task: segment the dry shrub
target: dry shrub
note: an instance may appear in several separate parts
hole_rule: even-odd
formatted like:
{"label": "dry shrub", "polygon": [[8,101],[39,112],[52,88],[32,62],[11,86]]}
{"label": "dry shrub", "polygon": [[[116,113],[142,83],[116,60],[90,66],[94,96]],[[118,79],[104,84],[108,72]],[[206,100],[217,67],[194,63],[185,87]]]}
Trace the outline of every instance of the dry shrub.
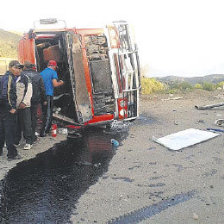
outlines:
{"label": "dry shrub", "polygon": [[165,88],[164,84],[160,82],[153,78],[147,78],[143,77],[142,79],[141,77],[142,94],[149,94],[157,92],[160,92],[164,90]]}

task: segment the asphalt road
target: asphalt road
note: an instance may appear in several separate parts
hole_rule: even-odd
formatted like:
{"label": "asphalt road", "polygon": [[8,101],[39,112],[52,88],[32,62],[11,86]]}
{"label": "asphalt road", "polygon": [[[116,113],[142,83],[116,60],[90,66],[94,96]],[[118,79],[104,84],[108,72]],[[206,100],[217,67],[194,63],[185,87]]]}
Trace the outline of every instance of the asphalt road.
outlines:
{"label": "asphalt road", "polygon": [[164,224],[170,223],[174,224],[187,223],[215,223],[219,224],[224,223],[224,153],[223,132],[218,137],[179,151],[172,151],[152,141],[153,136],[160,137],[183,130],[190,128],[194,128],[204,130],[207,128],[218,128],[214,125],[214,121],[224,117],[223,108],[218,108],[210,110],[196,110],[193,106],[211,104],[223,102],[223,92],[216,92],[197,91],[180,95],[165,95],[143,96],[141,100],[141,114],[140,118],[130,125],[128,135],[111,160],[107,170],[94,185],[90,186],[86,192],[81,196],[76,204],[71,219],[72,223],[137,223]]}

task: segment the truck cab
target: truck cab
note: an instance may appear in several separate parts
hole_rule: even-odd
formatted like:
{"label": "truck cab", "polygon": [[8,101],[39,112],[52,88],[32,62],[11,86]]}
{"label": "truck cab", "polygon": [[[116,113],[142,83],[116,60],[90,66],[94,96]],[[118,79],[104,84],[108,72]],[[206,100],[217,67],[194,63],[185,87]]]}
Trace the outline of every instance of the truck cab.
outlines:
{"label": "truck cab", "polygon": [[43,28],[37,28],[36,26],[23,36],[19,43],[19,61],[22,63],[29,61],[36,65],[36,69],[39,73],[46,68],[49,60],[53,60],[57,61],[58,67],[57,71],[59,79],[63,80],[65,83],[62,87],[55,88],[54,97],[54,112],[53,117],[64,122],[71,127],[108,124],[114,120],[132,120],[139,116],[140,67],[137,47],[133,42],[130,34],[128,24],[124,21],[115,22],[105,28],[100,28],[82,29],[62,27],[58,28],[46,28],[45,25],[53,25],[59,22],[55,19],[51,20],[39,20]]}

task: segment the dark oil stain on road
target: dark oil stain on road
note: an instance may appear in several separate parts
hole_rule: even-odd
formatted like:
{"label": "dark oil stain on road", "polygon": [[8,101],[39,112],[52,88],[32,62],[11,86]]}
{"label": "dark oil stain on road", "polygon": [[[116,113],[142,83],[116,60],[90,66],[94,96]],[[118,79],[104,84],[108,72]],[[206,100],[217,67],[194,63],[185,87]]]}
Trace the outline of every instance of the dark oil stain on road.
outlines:
{"label": "dark oil stain on road", "polygon": [[115,139],[120,142],[123,139],[127,137],[127,130],[117,132],[116,129],[106,133],[101,129],[94,128],[84,133],[83,138],[70,140],[65,141],[55,145],[54,147],[43,153],[39,154],[36,158],[19,163],[15,168],[10,171],[4,181],[1,213],[2,217],[2,223],[19,224],[36,224],[42,223],[46,224],[65,223],[70,223],[70,217],[75,208],[75,204],[80,197],[91,185],[95,183],[101,175],[107,171],[110,162],[116,150],[111,143],[111,139]]}
{"label": "dark oil stain on road", "polygon": [[149,125],[160,122],[154,117],[149,117],[145,114],[140,114],[140,115],[135,121],[135,125]]}

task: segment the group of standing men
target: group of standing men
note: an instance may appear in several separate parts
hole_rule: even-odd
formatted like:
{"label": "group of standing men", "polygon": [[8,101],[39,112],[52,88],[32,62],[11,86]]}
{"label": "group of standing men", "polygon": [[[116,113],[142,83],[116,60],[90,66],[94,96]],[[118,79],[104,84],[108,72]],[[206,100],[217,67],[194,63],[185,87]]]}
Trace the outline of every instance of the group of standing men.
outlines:
{"label": "group of standing men", "polygon": [[50,60],[47,67],[40,73],[36,72],[35,65],[29,62],[25,62],[23,66],[16,60],[14,60],[9,63],[9,70],[0,79],[0,157],[3,153],[3,148],[6,143],[8,160],[19,159],[21,158],[17,150],[17,146],[19,146],[22,135],[22,132],[26,143],[23,150],[29,150],[37,140],[36,134],[35,136],[37,120],[37,109],[39,104],[42,103],[43,123],[40,134],[41,137],[45,137],[47,133],[49,133],[51,127],[53,108],[53,102],[54,88],[63,85],[63,81],[58,81],[57,71],[56,73],[57,66],[57,62],[53,60]]}

